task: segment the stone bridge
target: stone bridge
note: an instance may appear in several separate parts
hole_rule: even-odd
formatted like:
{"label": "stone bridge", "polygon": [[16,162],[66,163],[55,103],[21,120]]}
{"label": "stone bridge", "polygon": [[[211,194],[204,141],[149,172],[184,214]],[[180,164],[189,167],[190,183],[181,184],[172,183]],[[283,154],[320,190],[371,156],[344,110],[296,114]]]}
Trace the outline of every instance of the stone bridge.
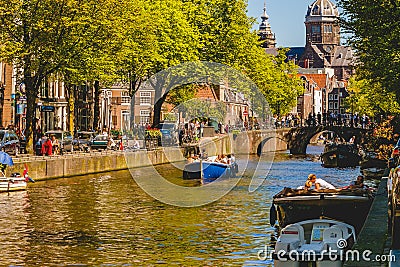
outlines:
{"label": "stone bridge", "polygon": [[361,143],[365,136],[373,130],[369,129],[365,129],[349,127],[335,126],[314,126],[312,127],[303,127],[293,128],[289,130],[285,136],[286,141],[291,154],[306,154],[306,150],[307,146],[310,142],[311,138],[317,134],[323,132],[334,132],[338,136],[347,141],[353,136],[355,136],[355,143]]}
{"label": "stone bridge", "polygon": [[231,153],[244,154],[256,154],[260,155],[265,152],[283,151],[289,149],[291,154],[298,155],[305,155],[307,147],[313,137],[318,134],[327,131],[336,133],[336,135],[347,141],[354,135],[356,138],[356,143],[360,143],[364,137],[370,130],[356,128],[333,126],[318,126],[314,127],[283,128],[277,129],[261,130],[241,132],[236,135],[231,134],[223,136],[219,138],[214,138],[200,143],[200,149],[206,149],[210,155],[213,155],[222,153],[227,154]]}

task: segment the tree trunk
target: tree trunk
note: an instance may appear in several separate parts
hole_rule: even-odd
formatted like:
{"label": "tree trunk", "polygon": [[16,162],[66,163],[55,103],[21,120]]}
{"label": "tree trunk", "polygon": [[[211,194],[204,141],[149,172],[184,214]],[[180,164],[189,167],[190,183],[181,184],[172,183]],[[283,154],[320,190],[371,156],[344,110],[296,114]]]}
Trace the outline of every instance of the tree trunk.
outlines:
{"label": "tree trunk", "polygon": [[160,98],[159,99],[154,105],[153,114],[153,127],[157,126],[160,122],[161,120],[161,112],[162,106],[166,98],[167,94],[166,94]]}
{"label": "tree trunk", "polygon": [[100,131],[99,127],[100,115],[100,87],[99,82],[97,79],[94,83],[94,108],[93,129],[96,131]]}
{"label": "tree trunk", "polygon": [[131,98],[130,107],[130,130],[132,130],[134,129],[135,121],[135,113],[134,115],[135,109],[135,96],[137,89],[135,88],[135,84],[137,84],[133,81],[130,81],[130,83],[129,94]]}
{"label": "tree trunk", "polygon": [[36,127],[36,96],[37,98],[36,90],[33,83],[30,73],[24,73],[24,81],[26,88],[27,105],[26,118],[26,126],[25,130],[26,142],[26,150],[28,154],[32,154],[35,150],[34,145],[35,145],[35,141],[34,137],[39,138],[36,136],[34,136],[35,131]]}
{"label": "tree trunk", "polygon": [[75,104],[74,91],[75,85],[72,85],[68,83],[65,83],[66,88],[68,95],[68,117],[69,123],[68,128],[72,135],[73,134],[74,136],[75,124]]}
{"label": "tree trunk", "polygon": [[26,89],[27,104],[26,119],[26,126],[25,130],[26,142],[26,150],[28,154],[32,154],[35,150],[35,141],[34,137],[36,126],[36,100],[38,95],[38,91],[40,86],[43,79],[38,73],[37,76],[32,77],[31,66],[31,60],[29,56],[24,56],[23,75],[23,81],[25,85]]}

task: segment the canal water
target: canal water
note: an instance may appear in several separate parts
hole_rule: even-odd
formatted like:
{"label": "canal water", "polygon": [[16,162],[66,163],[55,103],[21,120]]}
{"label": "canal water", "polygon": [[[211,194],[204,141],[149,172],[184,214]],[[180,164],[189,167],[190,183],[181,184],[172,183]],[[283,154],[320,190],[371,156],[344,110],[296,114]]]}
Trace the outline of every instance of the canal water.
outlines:
{"label": "canal water", "polygon": [[[262,186],[253,193],[249,193],[250,175],[246,172],[232,191],[214,203],[194,208],[182,208],[164,204],[147,195],[136,183],[128,171],[123,171],[46,181],[30,184],[27,191],[0,194],[0,261],[2,266],[223,266],[273,266],[272,260],[258,258],[258,252],[271,242],[276,234],[275,229],[269,225],[269,211],[273,195],[280,191],[284,186],[295,187],[302,185],[311,172],[337,186],[347,186],[359,173],[359,168],[335,169],[323,169],[317,157],[321,152],[323,147],[309,146],[307,157],[292,157],[285,153],[277,154],[271,169]],[[182,173],[168,165],[157,166],[157,170],[173,182],[187,186],[200,186],[197,181],[182,182]],[[134,170],[133,175],[146,176],[150,172],[145,168]],[[249,166],[255,165],[259,159],[255,156],[250,159]]]}

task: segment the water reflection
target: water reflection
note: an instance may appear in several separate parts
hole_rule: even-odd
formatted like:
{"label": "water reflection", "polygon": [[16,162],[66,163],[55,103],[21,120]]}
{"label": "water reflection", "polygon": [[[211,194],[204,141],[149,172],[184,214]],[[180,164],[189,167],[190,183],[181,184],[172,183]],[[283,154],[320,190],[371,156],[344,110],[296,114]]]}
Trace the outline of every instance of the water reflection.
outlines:
{"label": "water reflection", "polygon": [[[31,184],[26,192],[16,192],[9,194],[0,194],[0,245],[2,265],[24,265],[29,266],[72,265],[95,266],[109,264],[113,266],[151,266],[157,264],[168,266],[180,265],[187,266],[272,266],[272,261],[260,261],[257,257],[257,252],[270,242],[275,230],[269,224],[269,212],[272,196],[286,186],[295,187],[302,184],[311,170],[320,177],[338,186],[347,185],[359,172],[358,168],[341,170],[321,168],[320,162],[313,161],[313,156],[304,158],[291,158],[286,155],[278,155],[267,178],[259,189],[252,193],[248,191],[252,175],[251,170],[257,162],[257,158],[252,158],[249,163],[249,169],[233,190],[217,202],[197,208],[182,208],[166,205],[151,198],[137,186],[128,171],[112,172],[105,174],[54,180]],[[182,181],[180,170],[164,165],[156,167],[160,173],[167,174],[169,179],[187,186],[199,186],[198,181]],[[136,175],[145,175],[149,172],[145,168],[136,170]]]}

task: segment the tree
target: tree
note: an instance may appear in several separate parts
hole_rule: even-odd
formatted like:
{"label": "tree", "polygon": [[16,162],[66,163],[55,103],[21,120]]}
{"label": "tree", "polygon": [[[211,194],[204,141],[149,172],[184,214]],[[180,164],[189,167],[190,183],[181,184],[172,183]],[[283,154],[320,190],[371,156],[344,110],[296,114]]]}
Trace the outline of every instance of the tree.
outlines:
{"label": "tree", "polygon": [[[150,71],[151,74],[157,74],[157,79],[149,79],[150,86],[155,89],[155,99],[160,99],[154,104],[153,113],[154,111],[153,122],[153,126],[160,123],[161,107],[167,96],[164,92],[167,92],[181,82],[174,79],[185,76],[179,75],[174,75],[170,76],[170,72],[161,72],[168,68],[184,62],[198,61],[199,57],[198,53],[201,46],[199,39],[200,34],[198,30],[189,23],[187,14],[184,11],[184,5],[181,1],[169,0],[152,1],[149,12],[158,15],[154,17],[156,25],[162,25],[162,27],[156,27],[156,35],[158,46],[158,55],[153,64]],[[173,80],[169,80],[169,77],[173,77]],[[162,15],[159,14],[162,9]]]}
{"label": "tree", "polygon": [[22,70],[22,77],[18,80],[24,83],[26,87],[27,103],[26,133],[28,153],[33,151],[33,133],[35,126],[36,100],[39,94],[39,89],[45,78],[69,66],[70,61],[74,62],[83,55],[88,48],[94,47],[99,38],[103,38],[103,32],[106,28],[107,14],[112,8],[114,1],[74,0],[59,1],[53,0],[31,1],[21,1],[12,0],[0,2],[0,58],[16,65],[17,69]]}
{"label": "tree", "polygon": [[126,1],[125,7],[120,13],[121,22],[118,26],[119,30],[118,40],[116,43],[116,52],[115,56],[116,60],[116,70],[121,80],[129,84],[129,94],[131,98],[131,109],[130,114],[131,128],[134,123],[134,112],[135,100],[134,96],[137,91],[145,80],[152,75],[153,67],[159,57],[159,44],[157,40],[158,16],[162,15],[158,12],[149,12],[151,9],[152,1],[140,0],[135,1]]}
{"label": "tree", "polygon": [[399,48],[400,38],[400,25],[397,19],[393,18],[400,18],[400,2],[396,0],[378,0],[374,1],[358,0],[340,0],[339,3],[343,10],[341,21],[342,27],[349,36],[349,42],[355,49],[361,63],[358,65],[359,75],[368,80],[368,84],[377,82],[378,86],[382,86],[386,91],[395,93],[398,103],[400,100],[400,91],[398,88],[400,81],[400,52]]}
{"label": "tree", "polygon": [[347,98],[345,103],[348,110],[354,112],[361,114],[365,114],[370,117],[374,117],[378,115],[396,114],[400,112],[400,107],[396,100],[396,96],[394,92],[388,92],[380,83],[365,79],[361,79],[357,74],[350,79],[348,88],[350,92],[350,96]]}

